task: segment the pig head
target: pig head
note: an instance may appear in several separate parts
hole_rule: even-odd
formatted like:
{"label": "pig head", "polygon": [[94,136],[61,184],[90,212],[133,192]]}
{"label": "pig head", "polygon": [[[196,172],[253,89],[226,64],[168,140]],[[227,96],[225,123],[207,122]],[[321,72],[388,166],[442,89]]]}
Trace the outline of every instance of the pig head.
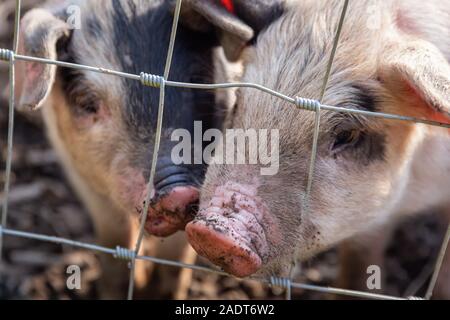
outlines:
{"label": "pig head", "polygon": [[[297,108],[289,103],[256,90],[240,88],[230,122],[233,129],[279,129],[279,171],[273,175],[261,175],[261,164],[211,164],[202,187],[199,213],[186,229],[190,243],[196,251],[235,276],[283,274],[295,258],[305,259],[345,239],[365,231],[407,211],[417,211],[449,204],[449,178],[442,172],[449,172],[450,139],[448,129],[429,127],[417,124],[327,111],[321,112],[316,165],[311,194],[306,200],[306,191],[316,113]],[[353,1],[349,7],[323,104],[348,108],[410,116],[450,123],[450,42],[449,1]],[[319,99],[324,77],[343,3],[337,0],[316,0],[293,3],[279,19],[258,36],[255,47],[247,49],[244,55],[246,63],[243,81],[261,84],[290,96]],[[224,137],[224,144],[237,144]],[[248,148],[242,152],[248,156],[252,151]],[[262,148],[270,148],[264,140]]]}
{"label": "pig head", "polygon": [[[41,107],[50,139],[56,148],[68,175],[83,199],[88,199],[93,192],[121,211],[137,216],[142,213],[147,192],[156,124],[159,90],[145,87],[140,82],[108,75],[30,62],[17,62],[18,84],[17,99],[21,108],[35,109]],[[20,50],[23,54],[110,69],[136,74],[143,72],[159,75],[163,75],[172,23],[173,1],[154,0],[142,1],[109,0],[105,1],[77,1],[63,2],[45,9],[33,9],[23,18]],[[175,143],[171,138],[174,129],[183,129],[193,133],[194,121],[202,121],[203,130],[220,127],[228,104],[228,99],[221,99],[212,91],[166,88],[165,108],[161,148],[157,164],[154,189],[145,230],[156,236],[166,236],[184,228],[186,222],[192,219],[199,195],[198,189],[203,180],[206,165],[190,163],[176,165],[171,158],[171,150]],[[207,1],[202,4],[186,1],[176,42],[170,80],[185,82],[211,83],[218,79],[225,80],[228,63],[220,48],[223,39],[227,39],[226,47],[239,47],[248,42],[252,36],[239,20],[216,1]],[[230,61],[237,59],[232,50],[225,50]],[[69,5],[78,9],[68,12]]]}

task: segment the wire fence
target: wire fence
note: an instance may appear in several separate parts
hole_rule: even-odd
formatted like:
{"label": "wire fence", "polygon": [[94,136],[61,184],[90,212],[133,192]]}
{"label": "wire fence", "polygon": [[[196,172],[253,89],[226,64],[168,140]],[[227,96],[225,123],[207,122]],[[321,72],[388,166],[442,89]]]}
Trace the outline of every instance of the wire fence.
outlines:
{"label": "wire fence", "polygon": [[[313,139],[306,194],[304,204],[306,211],[308,207],[308,200],[313,181],[317,150],[321,110],[326,110],[343,113],[350,113],[391,120],[406,121],[439,127],[450,128],[450,124],[411,117],[391,114],[352,109],[322,104],[322,100],[325,94],[334,59],[350,1],[344,0],[341,14],[328,64],[325,73],[320,100],[314,100],[301,97],[291,97],[284,94],[254,83],[232,83],[206,84],[177,82],[168,80],[169,76],[180,13],[183,0],[177,0],[165,67],[163,76],[146,73],[133,74],[97,67],[77,64],[17,54],[20,32],[19,28],[21,0],[16,0],[13,50],[0,49],[0,59],[9,63],[9,81],[10,85],[7,148],[4,193],[0,230],[0,264],[2,260],[3,236],[31,239],[41,241],[67,245],[112,255],[116,258],[130,261],[130,276],[127,299],[133,299],[134,287],[134,273],[136,260],[148,261],[157,264],[219,274],[230,277],[227,273],[217,269],[162,259],[151,256],[143,256],[138,254],[140,250],[144,236],[144,227],[153,190],[153,184],[160,145],[163,118],[166,87],[187,88],[202,90],[234,88],[250,88],[261,91],[290,103],[297,108],[315,113],[315,119]],[[158,88],[160,92],[156,133],[153,156],[148,183],[148,191],[144,205],[144,213],[141,218],[138,237],[134,249],[120,247],[112,248],[72,240],[63,238],[15,230],[7,228],[8,208],[8,197],[10,188],[14,125],[15,87],[15,64],[17,60],[55,65],[62,67],[106,74],[138,81],[144,86]],[[286,299],[291,299],[291,289],[295,288],[331,294],[370,299],[391,300],[419,300],[431,298],[444,258],[450,238],[450,224],[444,238],[425,297],[398,297],[380,294],[329,287],[325,287],[295,282],[290,278],[283,278],[273,277],[266,279],[252,276],[246,279],[260,282],[271,286],[284,288],[286,292]]]}

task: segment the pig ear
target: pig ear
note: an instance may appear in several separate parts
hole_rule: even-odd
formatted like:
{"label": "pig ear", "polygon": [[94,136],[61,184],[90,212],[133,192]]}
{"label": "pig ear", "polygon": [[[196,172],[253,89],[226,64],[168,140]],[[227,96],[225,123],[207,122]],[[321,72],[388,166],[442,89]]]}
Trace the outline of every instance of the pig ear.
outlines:
{"label": "pig ear", "polygon": [[396,99],[400,99],[400,105],[403,110],[398,110],[404,114],[419,117],[424,117],[432,120],[450,123],[450,65],[441,52],[433,44],[423,41],[412,41],[405,45],[387,51],[381,70],[380,77],[390,92]]}
{"label": "pig ear", "polygon": [[251,40],[266,26],[281,14],[282,0],[185,0],[183,3],[181,17],[182,23],[197,31],[208,31],[215,30],[229,60],[235,61],[239,58],[242,51]]}
{"label": "pig ear", "polygon": [[[57,59],[57,42],[70,34],[70,28],[68,24],[58,18],[48,11],[43,9],[35,9],[28,12],[21,21],[21,35],[18,53],[26,55],[54,60]],[[17,61],[17,87],[16,94],[20,109],[28,108],[31,109],[36,109],[40,107],[50,92],[55,80],[56,66],[34,62],[27,62]]]}

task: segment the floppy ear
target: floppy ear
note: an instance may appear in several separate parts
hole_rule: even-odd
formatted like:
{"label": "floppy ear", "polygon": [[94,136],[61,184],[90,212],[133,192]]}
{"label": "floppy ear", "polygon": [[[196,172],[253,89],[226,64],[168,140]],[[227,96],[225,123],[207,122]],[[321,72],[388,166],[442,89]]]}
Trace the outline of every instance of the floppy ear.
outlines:
{"label": "floppy ear", "polygon": [[186,0],[182,4],[181,22],[192,29],[205,32],[214,31],[217,33],[220,42],[228,59],[232,61],[236,61],[247,44],[264,28],[281,15],[284,1],[279,0]]}
{"label": "floppy ear", "polygon": [[419,40],[409,42],[404,45],[389,49],[383,59],[380,71],[380,76],[386,87],[395,98],[400,100],[400,108],[399,112],[417,117],[423,117],[431,120],[450,123],[450,64],[439,50],[435,46],[428,42]]}
{"label": "floppy ear", "polygon": [[[69,36],[70,32],[70,26],[66,23],[58,18],[48,11],[43,9],[35,9],[28,12],[21,21],[21,32],[19,48],[19,54],[55,60],[57,57],[57,42],[62,39]],[[56,66],[42,63],[17,61],[16,97],[19,104],[20,109],[28,108],[31,109],[36,109],[40,107],[50,92],[55,80]]]}

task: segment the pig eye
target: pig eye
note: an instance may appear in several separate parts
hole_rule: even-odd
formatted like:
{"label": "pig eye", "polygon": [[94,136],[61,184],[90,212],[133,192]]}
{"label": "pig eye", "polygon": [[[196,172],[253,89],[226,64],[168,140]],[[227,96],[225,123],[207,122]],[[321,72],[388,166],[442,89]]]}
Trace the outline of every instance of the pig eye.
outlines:
{"label": "pig eye", "polygon": [[332,146],[331,151],[335,154],[342,152],[350,148],[354,147],[359,143],[363,136],[362,132],[358,130],[346,130],[348,131],[343,131],[336,134],[335,139]]}
{"label": "pig eye", "polygon": [[97,114],[101,108],[101,99],[96,91],[93,90],[82,74],[76,71],[63,69],[61,72],[64,90],[66,93],[72,111],[75,116],[80,117],[91,116]]}
{"label": "pig eye", "polygon": [[85,92],[85,93],[76,97],[72,99],[73,104],[71,105],[75,123],[79,129],[87,129],[91,127],[95,124],[108,119],[110,114],[102,100],[94,93],[89,93]]}
{"label": "pig eye", "polygon": [[75,114],[78,116],[83,116],[96,114],[99,110],[100,106],[100,99],[94,93],[85,91],[82,94],[72,95],[72,102],[74,106],[75,110]]}

